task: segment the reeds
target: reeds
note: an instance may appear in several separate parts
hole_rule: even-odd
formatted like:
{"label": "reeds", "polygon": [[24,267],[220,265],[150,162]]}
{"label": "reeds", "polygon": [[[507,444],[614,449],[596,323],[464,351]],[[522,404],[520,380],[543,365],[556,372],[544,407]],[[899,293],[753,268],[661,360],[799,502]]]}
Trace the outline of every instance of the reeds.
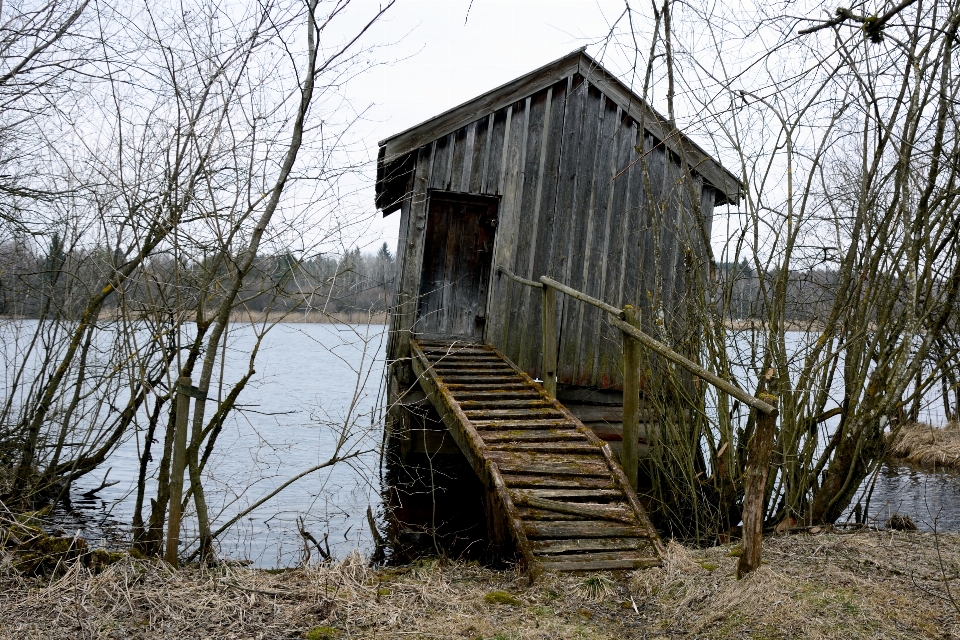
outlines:
{"label": "reeds", "polygon": [[643,637],[890,638],[936,638],[957,636],[960,626],[945,589],[960,570],[960,538],[953,535],[865,531],[854,534],[796,535],[765,540],[766,564],[743,580],[735,580],[736,546],[693,549],[670,543],[663,567],[642,571],[589,575],[545,575],[530,587],[520,571],[494,571],[475,564],[433,560],[399,568],[371,569],[357,553],[339,562],[281,571],[267,571],[229,565],[172,570],[160,562],[127,558],[96,573],[77,563],[52,580],[22,577],[0,558],[0,638],[173,638],[180,640],[199,638],[505,638],[514,639]]}
{"label": "reeds", "polygon": [[934,427],[930,425],[919,423],[904,425],[899,431],[894,439],[889,454],[892,458],[927,468],[960,469],[960,423],[952,422],[945,427]]}

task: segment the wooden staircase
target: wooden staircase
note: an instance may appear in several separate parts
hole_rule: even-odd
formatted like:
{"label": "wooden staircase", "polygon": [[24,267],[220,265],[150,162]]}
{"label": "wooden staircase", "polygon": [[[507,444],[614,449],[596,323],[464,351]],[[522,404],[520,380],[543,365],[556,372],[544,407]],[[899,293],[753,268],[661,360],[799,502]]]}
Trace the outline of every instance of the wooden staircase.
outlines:
{"label": "wooden staircase", "polygon": [[659,564],[664,549],[647,515],[609,447],[526,374],[490,345],[462,342],[419,339],[411,342],[413,367],[418,379],[456,442],[485,485],[495,514],[499,514],[532,574],[542,571],[579,571],[637,568]]}

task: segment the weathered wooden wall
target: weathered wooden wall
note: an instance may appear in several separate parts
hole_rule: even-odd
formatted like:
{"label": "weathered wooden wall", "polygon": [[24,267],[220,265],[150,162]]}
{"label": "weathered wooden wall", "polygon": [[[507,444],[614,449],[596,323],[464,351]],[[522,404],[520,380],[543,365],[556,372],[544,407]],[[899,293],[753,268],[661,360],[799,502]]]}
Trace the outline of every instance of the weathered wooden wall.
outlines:
{"label": "weathered wooden wall", "polygon": [[[579,72],[417,149],[414,160],[395,164],[409,172],[407,195],[401,208],[397,313],[392,319],[389,359],[406,358],[410,332],[414,327],[430,191],[435,190],[499,196],[499,218],[493,262],[531,280],[545,274],[614,305],[638,304],[648,330],[667,339],[684,328],[683,298],[690,278],[706,269],[707,257],[705,249],[715,198],[714,189],[684,172],[676,156],[650,134],[642,135],[636,121]],[[597,309],[562,296],[558,296],[560,325],[559,376],[560,384],[616,389],[621,387],[619,332],[609,327]],[[486,339],[532,376],[540,376],[540,292],[495,275],[491,279]],[[703,227],[693,216],[703,216]]]}

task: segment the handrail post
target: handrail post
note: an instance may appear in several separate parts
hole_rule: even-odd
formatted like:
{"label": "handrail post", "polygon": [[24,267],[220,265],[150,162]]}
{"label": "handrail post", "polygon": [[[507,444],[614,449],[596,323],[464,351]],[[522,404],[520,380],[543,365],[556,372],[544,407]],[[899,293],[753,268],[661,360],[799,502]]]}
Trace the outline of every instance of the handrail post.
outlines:
{"label": "handrail post", "polygon": [[556,312],[556,290],[549,286],[542,286],[542,336],[543,386],[549,395],[556,398],[557,392],[557,353]]}
{"label": "handrail post", "polygon": [[[744,474],[744,496],[742,514],[743,527],[742,534],[742,551],[737,568],[737,578],[739,579],[760,566],[762,543],[762,531],[765,515],[765,493],[776,428],[777,413],[770,414],[758,410],[755,432],[748,445],[747,459]],[[778,399],[771,394],[761,394],[759,398],[775,407]]]}
{"label": "handrail post", "polygon": [[183,487],[183,481],[186,458],[186,439],[189,419],[191,378],[186,375],[177,379],[175,400],[176,406],[176,415],[174,427],[174,441],[169,490],[169,507],[168,526],[165,555],[165,561],[174,567],[178,567],[178,550],[181,519],[181,506]]}
{"label": "handrail post", "polygon": [[[623,402],[622,465],[628,480],[633,489],[637,491],[639,455],[640,393],[640,343],[626,332],[622,332],[623,346]],[[624,320],[635,328],[640,329],[640,310],[628,305],[623,308]]]}

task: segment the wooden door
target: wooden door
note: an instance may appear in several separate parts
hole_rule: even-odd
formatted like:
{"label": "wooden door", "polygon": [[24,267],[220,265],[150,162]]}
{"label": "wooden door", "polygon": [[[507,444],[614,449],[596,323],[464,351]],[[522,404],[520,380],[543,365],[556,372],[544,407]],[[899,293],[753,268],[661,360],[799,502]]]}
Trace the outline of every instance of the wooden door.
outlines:
{"label": "wooden door", "polygon": [[486,306],[497,219],[497,202],[493,199],[432,192],[430,198],[420,284],[419,306],[415,334],[427,337],[454,337],[477,341],[482,340],[486,321]]}

